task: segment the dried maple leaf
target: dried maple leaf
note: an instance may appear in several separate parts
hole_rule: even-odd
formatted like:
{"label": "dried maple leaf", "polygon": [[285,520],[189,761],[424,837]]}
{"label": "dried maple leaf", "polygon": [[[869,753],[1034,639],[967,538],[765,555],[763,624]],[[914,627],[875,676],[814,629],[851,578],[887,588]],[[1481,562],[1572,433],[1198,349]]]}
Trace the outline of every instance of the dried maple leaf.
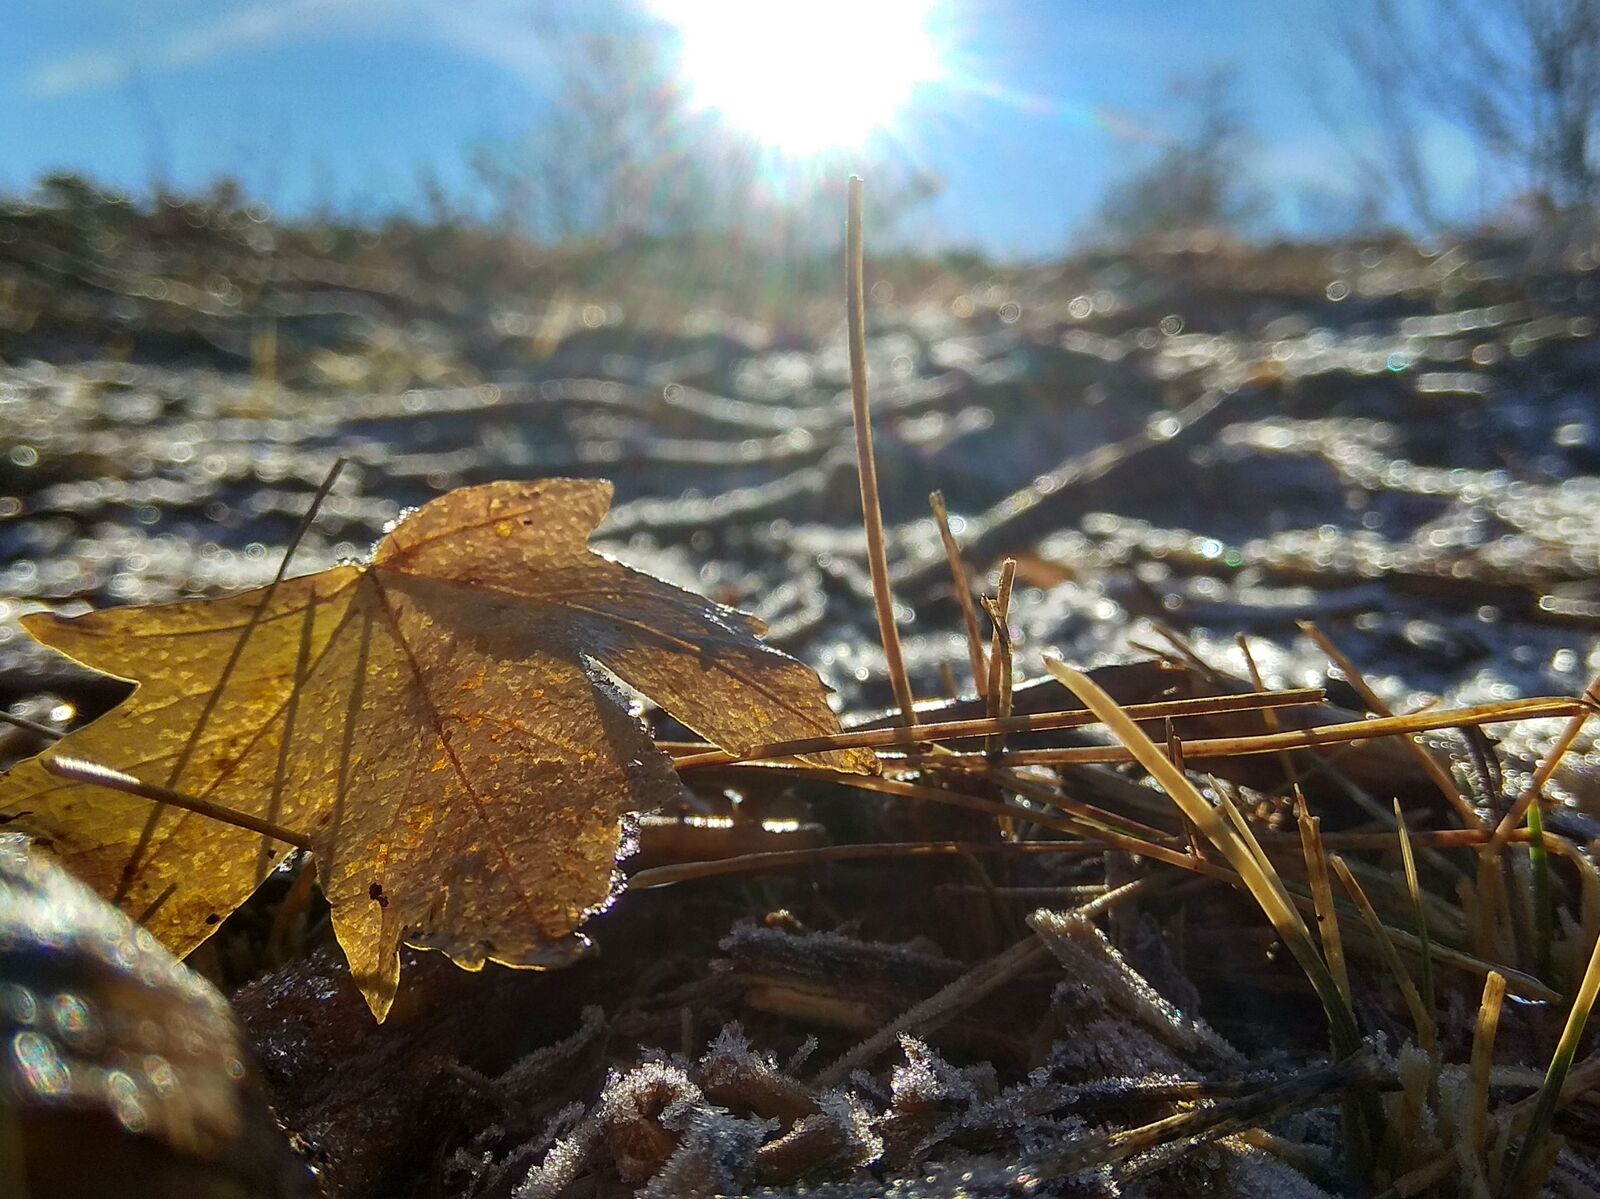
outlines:
{"label": "dried maple leaf", "polygon": [[[586,542],[611,502],[609,483],[552,480],[462,488],[427,505],[386,535],[366,567],[344,566],[227,598],[24,620],[33,636],[88,665],[140,683],[127,703],[42,754],[87,757],[310,835],[336,933],[372,1009],[381,1019],[396,993],[401,942],[444,951],[462,966],[551,964],[569,954],[579,924],[612,897],[624,813],[653,809],[681,795],[677,776],[596,664],[602,664],[719,747],[740,753],[768,741],[837,731],[821,682],[808,667],[759,643],[757,621],[592,553]],[[153,933],[182,955],[255,888],[274,849],[257,834],[49,775],[37,759],[20,765],[0,788],[0,818],[46,842],[82,878],[135,915],[167,896],[148,921]],[[831,766],[873,770],[869,752],[823,754]]]}

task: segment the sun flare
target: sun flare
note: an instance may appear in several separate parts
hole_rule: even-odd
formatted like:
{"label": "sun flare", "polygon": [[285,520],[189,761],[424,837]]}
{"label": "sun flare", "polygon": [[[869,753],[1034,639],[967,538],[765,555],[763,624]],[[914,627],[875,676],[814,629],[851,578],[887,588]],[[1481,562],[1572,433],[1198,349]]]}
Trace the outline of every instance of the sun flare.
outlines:
{"label": "sun flare", "polygon": [[941,62],[929,27],[935,0],[732,0],[662,0],[658,10],[680,33],[683,80],[699,106],[719,112],[730,123],[783,153],[797,155],[860,144],[876,131],[892,126],[918,85],[937,79]]}

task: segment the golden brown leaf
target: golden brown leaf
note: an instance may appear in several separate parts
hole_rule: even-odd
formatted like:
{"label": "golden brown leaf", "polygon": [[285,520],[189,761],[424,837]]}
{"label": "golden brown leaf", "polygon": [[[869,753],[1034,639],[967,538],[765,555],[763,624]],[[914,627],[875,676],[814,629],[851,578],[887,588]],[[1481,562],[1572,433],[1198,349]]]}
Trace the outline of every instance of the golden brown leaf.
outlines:
{"label": "golden brown leaf", "polygon": [[[775,739],[826,734],[839,728],[814,672],[757,641],[755,621],[590,552],[586,541],[610,504],[609,483],[552,480],[464,488],[430,503],[383,538],[366,568],[346,566],[226,598],[94,613],[74,620],[39,615],[24,622],[35,637],[86,664],[141,684],[125,705],[45,752],[91,759],[311,834],[338,937],[374,1012],[382,1018],[397,989],[400,942],[441,950],[469,969],[491,960],[522,966],[550,965],[567,957],[584,916],[611,900],[624,814],[656,808],[680,795],[678,778],[604,676],[603,665],[721,748],[740,753]],[[50,845],[80,877],[136,915],[174,885],[149,925],[175,952],[186,953],[254,889],[277,847],[252,833],[49,775],[36,760],[20,765],[0,790],[0,814]],[[835,767],[870,772],[876,763],[866,750],[820,755]]]}

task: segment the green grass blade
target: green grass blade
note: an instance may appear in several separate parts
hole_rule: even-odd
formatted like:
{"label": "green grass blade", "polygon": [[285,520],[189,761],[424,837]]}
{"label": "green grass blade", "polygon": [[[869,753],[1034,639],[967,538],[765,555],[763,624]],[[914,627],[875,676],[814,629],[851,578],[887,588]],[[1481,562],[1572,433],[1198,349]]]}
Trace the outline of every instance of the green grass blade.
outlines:
{"label": "green grass blade", "polygon": [[1590,1013],[1600,989],[1600,940],[1597,940],[1545,1078],[1528,1128],[1500,1192],[1502,1199],[1509,1199],[1537,1186],[1538,1179],[1524,1178],[1536,1162],[1543,1159],[1542,1144],[1549,1131],[1569,1072]]}

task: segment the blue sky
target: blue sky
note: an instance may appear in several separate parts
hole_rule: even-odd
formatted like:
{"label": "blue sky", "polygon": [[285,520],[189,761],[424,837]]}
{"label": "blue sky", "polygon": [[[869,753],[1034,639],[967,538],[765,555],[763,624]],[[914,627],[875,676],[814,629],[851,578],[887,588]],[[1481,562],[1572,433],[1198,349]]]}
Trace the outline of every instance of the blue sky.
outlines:
{"label": "blue sky", "polygon": [[[11,0],[0,59],[0,186],[16,190],[50,169],[75,169],[121,186],[142,188],[157,170],[182,186],[231,173],[277,209],[296,212],[318,202],[373,213],[415,201],[417,168],[427,165],[452,187],[471,188],[465,153],[475,144],[516,136],[547,110],[556,66],[536,14],[561,10],[553,0]],[[1227,64],[1238,68],[1240,106],[1255,128],[1254,172],[1279,195],[1275,223],[1291,232],[1314,232],[1339,212],[1351,186],[1338,139],[1319,121],[1307,89],[1318,85],[1358,138],[1361,118],[1347,103],[1353,85],[1329,42],[1328,0],[1162,0],[938,0],[934,23],[947,66],[944,78],[918,87],[896,130],[908,154],[943,178],[946,189],[909,230],[914,236],[1019,256],[1050,253],[1088,220],[1106,184],[1184,127],[1167,100],[1170,79]],[[1477,203],[1466,153],[1447,128],[1430,130],[1430,152],[1463,206]],[[838,86],[819,62],[818,86]]]}

